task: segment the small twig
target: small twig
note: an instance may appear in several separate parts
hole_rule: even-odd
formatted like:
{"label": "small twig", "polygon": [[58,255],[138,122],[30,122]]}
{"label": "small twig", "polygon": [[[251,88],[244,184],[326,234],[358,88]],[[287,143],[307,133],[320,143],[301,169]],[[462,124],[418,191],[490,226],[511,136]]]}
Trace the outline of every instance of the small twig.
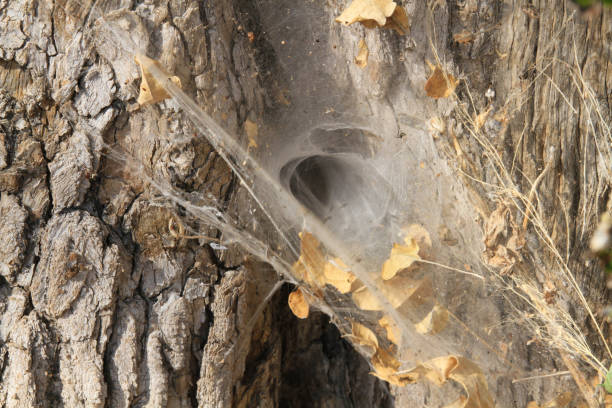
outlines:
{"label": "small twig", "polygon": [[485,279],[484,277],[476,273],[471,272],[459,269],[452,267],[439,263],[422,259],[418,259],[414,258],[415,262],[419,262],[429,264],[457,272],[462,274],[469,275],[475,277],[484,281]]}
{"label": "small twig", "polygon": [[561,371],[559,372],[552,373],[541,375],[533,376],[520,378],[512,380],[512,383],[517,383],[526,381],[539,379],[546,378],[557,377],[555,376],[571,375],[571,371]]}
{"label": "small twig", "polygon": [[538,176],[534,182],[531,189],[528,197],[524,220],[523,219],[522,227],[524,231],[526,230],[532,208],[535,208],[533,202],[536,191],[538,186],[547,172],[551,166],[552,161],[549,161],[542,172]]}

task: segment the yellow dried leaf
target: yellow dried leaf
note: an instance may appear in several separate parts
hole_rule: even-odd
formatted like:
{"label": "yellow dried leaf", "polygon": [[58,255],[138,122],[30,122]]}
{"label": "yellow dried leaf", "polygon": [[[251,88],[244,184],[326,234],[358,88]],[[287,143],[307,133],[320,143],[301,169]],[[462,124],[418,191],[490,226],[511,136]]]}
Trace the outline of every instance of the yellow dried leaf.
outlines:
{"label": "yellow dried leaf", "polygon": [[300,258],[293,264],[292,269],[294,274],[298,279],[303,281],[307,281],[307,277],[308,275],[306,271],[302,257],[300,255]]}
{"label": "yellow dried leaf", "polygon": [[445,74],[443,70],[438,66],[436,66],[432,74],[427,81],[425,85],[425,90],[428,96],[434,98],[444,98],[450,96],[454,91],[458,83],[454,76],[450,74]]}
{"label": "yellow dried leaf", "polygon": [[407,227],[403,228],[402,231],[404,235],[404,241],[408,246],[410,239],[414,240],[418,244],[419,248],[419,256],[424,257],[426,252],[431,249],[432,243],[429,233],[424,227],[418,224],[412,224]]}
{"label": "yellow dried leaf", "polygon": [[415,325],[416,331],[422,334],[426,334],[433,335],[438,333],[443,330],[447,323],[449,318],[448,310],[438,305],[435,305],[434,307],[427,315],[424,319]]}
{"label": "yellow dried leaf", "polygon": [[375,350],[378,348],[378,341],[376,336],[373,331],[361,324],[356,322],[352,322],[352,339],[357,343],[364,346],[370,347]]}
{"label": "yellow dried leaf", "polygon": [[388,17],[391,17],[397,6],[397,4],[391,0],[354,0],[335,21],[348,25],[358,22],[364,23],[374,22],[380,27],[385,25]]}
{"label": "yellow dried leaf", "polygon": [[163,85],[157,81],[157,80],[150,72],[151,68],[154,67],[160,70],[164,73],[165,78],[180,87],[181,83],[179,78],[175,76],[171,76],[166,73],[159,62],[142,55],[138,55],[134,58],[141,70],[141,83],[139,96],[137,102],[141,105],[154,104],[170,97]]}
{"label": "yellow dried leaf", "polygon": [[405,373],[391,376],[394,382],[403,385],[416,382],[421,379],[426,379],[437,385],[441,385],[450,379],[461,384],[466,392],[467,396],[460,396],[460,398],[445,408],[493,408],[495,404],[488,390],[488,386],[483,374],[476,364],[465,358],[454,356],[447,356],[433,359],[426,362]]}
{"label": "yellow dried leaf", "polygon": [[449,373],[448,377],[462,385],[466,391],[467,397],[463,399],[463,403],[458,407],[465,408],[493,408],[495,404],[489,392],[487,383],[483,374],[477,365],[465,358],[461,357],[457,357],[457,364]]}
{"label": "yellow dried leaf", "polygon": [[408,17],[404,9],[391,0],[355,0],[344,10],[341,15],[336,18],[337,22],[348,25],[358,22],[368,28],[372,28],[379,27],[395,29],[398,33],[403,34],[409,30],[409,22]]}
{"label": "yellow dried leaf", "polygon": [[384,280],[388,280],[394,277],[399,271],[409,267],[417,260],[421,258],[418,256],[419,246],[415,240],[409,237],[405,239],[406,245],[394,243],[389,259],[382,265],[382,277]]}
{"label": "yellow dried leaf", "polygon": [[326,265],[325,257],[320,249],[320,243],[313,235],[307,232],[301,232],[299,235],[301,239],[301,254],[299,258],[293,266],[293,269],[297,276],[311,285],[319,287],[324,286],[326,282],[323,275],[324,266]]}
{"label": "yellow dried leaf", "polygon": [[300,288],[298,288],[290,293],[288,299],[288,304],[291,310],[295,316],[301,319],[307,318],[309,314],[309,305],[303,293]]}
{"label": "yellow dried leaf", "polygon": [[356,279],[354,275],[348,271],[348,268],[341,259],[335,258],[325,264],[324,269],[324,276],[327,283],[337,288],[339,292],[344,294],[350,292],[352,284]]}
{"label": "yellow dried leaf", "polygon": [[410,31],[410,24],[408,16],[404,8],[398,5],[395,10],[390,19],[387,20],[387,24],[383,28],[393,29],[400,35],[404,35]]}
{"label": "yellow dried leaf", "polygon": [[251,121],[247,119],[244,123],[244,126],[245,130],[248,140],[248,147],[251,148],[256,148],[258,147],[257,143],[258,133],[258,127],[256,123]]}
{"label": "yellow dried leaf", "polygon": [[359,50],[357,55],[355,58],[355,64],[360,68],[364,68],[368,65],[367,64],[369,53],[369,51],[365,42],[362,38],[359,42],[358,46]]}
{"label": "yellow dried leaf", "polygon": [[[393,308],[398,308],[410,298],[416,294],[415,298],[410,300],[421,303],[423,299],[431,297],[431,281],[428,279],[423,279],[417,280],[399,276],[389,281],[376,280],[375,284],[381,295],[390,303]],[[379,311],[383,309],[381,305],[373,294],[364,286],[354,291],[352,295],[352,299],[359,308],[363,310]]]}
{"label": "yellow dried leaf", "polygon": [[401,332],[395,322],[390,316],[384,315],[378,322],[381,327],[385,330],[387,335],[387,339],[391,342],[399,346],[401,341]]}
{"label": "yellow dried leaf", "polygon": [[449,379],[452,372],[459,365],[459,361],[457,357],[451,356],[446,357],[441,357],[430,360],[422,365],[428,369],[427,379],[433,382],[438,385],[442,385],[447,379]]}
{"label": "yellow dried leaf", "polygon": [[371,364],[375,371],[371,374],[388,382],[396,385],[400,385],[395,382],[396,374],[400,366],[399,361],[393,357],[390,353],[385,350],[381,348],[377,348],[375,353],[371,358]]}

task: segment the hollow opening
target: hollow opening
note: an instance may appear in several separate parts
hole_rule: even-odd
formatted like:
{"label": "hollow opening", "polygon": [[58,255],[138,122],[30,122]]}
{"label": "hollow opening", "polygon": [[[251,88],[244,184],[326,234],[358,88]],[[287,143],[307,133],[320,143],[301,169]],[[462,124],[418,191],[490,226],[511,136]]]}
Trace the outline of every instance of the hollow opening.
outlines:
{"label": "hollow opening", "polygon": [[281,181],[296,199],[336,232],[344,235],[346,239],[362,239],[362,235],[375,225],[380,224],[382,219],[386,216],[391,196],[390,190],[378,172],[364,160],[354,154],[336,154],[334,155],[314,155],[295,159],[286,164],[281,171]]}
{"label": "hollow opening", "polygon": [[293,171],[289,180],[289,188],[294,197],[319,217],[324,219],[327,215],[327,211],[331,203],[334,186],[340,178],[346,177],[346,170],[339,161],[331,157],[316,155],[304,159],[298,163]]}

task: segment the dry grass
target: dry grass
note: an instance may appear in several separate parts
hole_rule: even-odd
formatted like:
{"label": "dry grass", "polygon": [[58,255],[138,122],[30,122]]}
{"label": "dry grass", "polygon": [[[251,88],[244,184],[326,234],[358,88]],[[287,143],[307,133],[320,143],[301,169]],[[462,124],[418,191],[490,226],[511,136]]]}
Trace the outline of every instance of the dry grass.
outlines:
{"label": "dry grass", "polygon": [[[460,170],[469,181],[478,183],[483,191],[493,194],[522,217],[523,231],[531,227],[538,238],[541,249],[525,248],[531,258],[540,261],[529,264],[538,271],[516,271],[509,276],[503,277],[490,270],[506,291],[532,308],[529,312],[516,310],[536,338],[558,352],[590,405],[598,406],[592,395],[593,390],[585,379],[584,364],[603,376],[608,371],[604,361],[612,358],[612,353],[602,329],[590,305],[569,266],[569,218],[566,207],[562,208],[566,225],[565,255],[560,249],[561,245],[553,239],[548,223],[540,211],[542,207],[538,189],[541,181],[551,167],[550,161],[535,180],[531,181],[516,167],[516,153],[511,168],[507,168],[496,148],[475,120],[478,110],[466,83],[465,92],[468,102],[467,106],[457,98],[456,113],[471,139],[475,141],[491,164],[495,180],[485,182],[468,170]],[[502,109],[507,115],[507,121],[527,104],[537,81],[545,80],[567,105],[579,124],[581,118],[586,118],[587,130],[587,140],[595,144],[601,169],[612,162],[611,145],[612,137],[606,114],[591,85],[585,80],[574,41],[572,45],[573,57],[570,62],[551,58],[543,69],[538,70],[527,88],[510,95]],[[575,307],[587,315],[604,349],[605,356],[595,354],[581,327],[560,302],[547,302],[540,284],[533,276],[543,276],[547,281],[555,282],[561,293],[567,287],[567,301],[576,300]],[[587,235],[591,226],[588,221],[598,210],[597,205],[598,191],[586,191],[587,186],[583,183],[580,226],[582,239]],[[547,74],[547,70],[554,65],[558,69],[563,69],[571,79],[574,88],[564,90]],[[526,192],[521,191],[511,177],[518,172],[532,187]],[[575,30],[571,15],[553,37],[558,38],[563,30]],[[583,180],[587,178],[586,162],[595,158],[583,157],[581,171]],[[567,93],[579,94],[579,104],[575,106]]]}

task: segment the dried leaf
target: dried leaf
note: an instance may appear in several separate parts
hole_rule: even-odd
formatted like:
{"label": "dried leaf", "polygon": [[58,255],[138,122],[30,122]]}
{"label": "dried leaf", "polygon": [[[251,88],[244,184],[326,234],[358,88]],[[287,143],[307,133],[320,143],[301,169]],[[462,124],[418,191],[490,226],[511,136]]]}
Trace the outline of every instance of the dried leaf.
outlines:
{"label": "dried leaf", "polygon": [[350,292],[352,285],[356,278],[353,274],[349,272],[347,267],[342,260],[338,258],[335,258],[325,264],[324,269],[324,276],[327,283],[337,288],[339,292],[344,294]]}
{"label": "dried leaf", "polygon": [[[377,280],[375,284],[381,295],[390,303],[393,308],[398,308],[409,299],[413,300],[416,302],[422,302],[422,298],[431,297],[432,288],[430,279],[422,279],[418,280],[400,276],[388,281]],[[383,310],[382,306],[371,291],[364,286],[353,292],[352,298],[355,303],[360,309],[365,310],[378,311]],[[414,300],[410,298],[414,296]]]}
{"label": "dried leaf", "polygon": [[341,15],[336,18],[337,22],[348,25],[358,22],[368,28],[372,28],[379,27],[395,29],[398,33],[403,34],[409,30],[409,19],[404,9],[391,0],[355,0],[344,10]]}
{"label": "dried leaf", "polygon": [[364,346],[370,347],[374,350],[378,349],[378,341],[375,334],[370,329],[359,323],[353,321],[352,326],[352,338],[355,342]]}
{"label": "dried leaf", "polygon": [[365,25],[374,22],[380,27],[384,26],[387,22],[387,18],[391,16],[398,5],[391,0],[354,0],[335,21],[348,25],[352,24],[359,21]]}
{"label": "dried leaf", "polygon": [[338,257],[326,262],[326,257],[321,249],[320,242],[311,234],[307,232],[300,232],[301,244],[301,253],[299,258],[293,266],[293,270],[296,276],[310,285],[315,288],[321,288],[328,284],[334,286],[343,294],[351,291],[352,285],[357,279],[348,269],[345,263]]}
{"label": "dried leaf", "polygon": [[377,348],[375,354],[371,358],[371,364],[375,371],[371,374],[388,382],[395,385],[401,385],[396,382],[396,374],[400,366],[399,361],[392,356],[389,352],[381,348]]}
{"label": "dried leaf", "polygon": [[507,231],[509,224],[510,211],[507,207],[500,203],[494,211],[490,215],[485,224],[485,246],[488,248],[495,247],[500,237],[507,235]]}
{"label": "dried leaf", "polygon": [[500,203],[496,209],[488,218],[485,225],[485,238],[484,242],[486,247],[484,254],[484,258],[487,264],[500,269],[501,274],[508,274],[514,266],[519,260],[519,250],[524,246],[525,242],[522,231],[514,222],[509,209]]}
{"label": "dried leaf", "polygon": [[407,227],[403,228],[402,231],[404,235],[404,240],[407,245],[411,239],[417,243],[419,247],[419,256],[424,257],[426,256],[427,252],[431,249],[432,243],[429,233],[424,227],[418,224],[412,224]]}
{"label": "dried leaf", "polygon": [[288,299],[288,304],[291,310],[295,316],[301,319],[307,318],[309,314],[309,305],[303,293],[300,288],[298,288],[290,293]]}
{"label": "dried leaf", "polygon": [[393,246],[389,259],[385,261],[382,267],[382,277],[384,280],[388,280],[392,278],[400,271],[411,266],[415,261],[420,259],[419,254],[419,246],[416,241],[416,240],[410,237],[406,237],[405,241],[407,245],[403,245],[395,243]]}
{"label": "dried leaf", "polygon": [[159,62],[142,55],[138,55],[134,58],[141,70],[141,83],[139,96],[137,102],[142,106],[159,102],[170,97],[163,85],[158,82],[156,78],[152,75],[150,71],[153,66],[162,71],[167,79],[176,85],[180,87],[181,83],[179,78],[175,76],[171,76],[166,73]]}
{"label": "dried leaf", "polygon": [[506,247],[499,245],[491,257],[486,257],[487,264],[494,267],[500,268],[504,270],[508,269],[516,263],[515,257],[511,255]]}
{"label": "dried leaf", "polygon": [[435,305],[434,307],[427,315],[424,319],[415,325],[416,331],[422,334],[434,335],[438,333],[443,330],[447,323],[449,318],[448,310],[439,305]]}
{"label": "dried leaf", "polygon": [[293,266],[294,273],[298,277],[311,285],[319,287],[324,286],[326,282],[324,278],[323,272],[326,262],[325,257],[320,249],[320,243],[313,235],[307,232],[301,232],[299,235],[301,239],[301,253],[299,258]]}
{"label": "dried leaf", "polygon": [[244,123],[244,126],[247,137],[249,142],[248,145],[249,148],[256,148],[258,147],[257,143],[258,133],[258,127],[256,123],[251,121],[247,119]]}
{"label": "dried leaf", "polygon": [[400,6],[397,6],[394,12],[391,17],[391,20],[387,22],[384,28],[394,29],[398,34],[402,35],[407,34],[410,30],[410,22],[407,14],[404,8]]}
{"label": "dried leaf", "polygon": [[457,382],[461,384],[466,392],[467,396],[462,396],[456,401],[445,408],[494,408],[494,402],[488,390],[488,386],[483,374],[476,364],[465,358],[454,356],[448,356],[432,359],[416,367],[408,372],[391,376],[395,382],[404,385],[415,382],[421,379],[426,379],[437,385],[442,385],[449,379]]}
{"label": "dried leaf", "polygon": [[360,68],[364,68],[368,65],[367,64],[369,53],[369,51],[365,42],[362,38],[359,42],[358,46],[359,50],[357,55],[354,60],[356,65]]}
{"label": "dried leaf", "polygon": [[461,357],[457,357],[458,363],[456,367],[450,373],[449,378],[461,384],[464,388],[467,394],[467,398],[461,406],[467,408],[492,408],[496,405],[489,393],[487,383],[483,374],[476,364],[465,358]]}
{"label": "dried leaf", "polygon": [[387,335],[387,339],[391,342],[399,346],[401,341],[401,332],[393,319],[389,315],[384,315],[378,322],[381,327],[385,330]]}
{"label": "dried leaf", "polygon": [[445,74],[443,70],[438,66],[436,66],[432,74],[427,81],[425,85],[425,89],[426,93],[429,97],[436,98],[445,98],[451,95],[454,91],[458,83],[454,76],[450,74]]}

